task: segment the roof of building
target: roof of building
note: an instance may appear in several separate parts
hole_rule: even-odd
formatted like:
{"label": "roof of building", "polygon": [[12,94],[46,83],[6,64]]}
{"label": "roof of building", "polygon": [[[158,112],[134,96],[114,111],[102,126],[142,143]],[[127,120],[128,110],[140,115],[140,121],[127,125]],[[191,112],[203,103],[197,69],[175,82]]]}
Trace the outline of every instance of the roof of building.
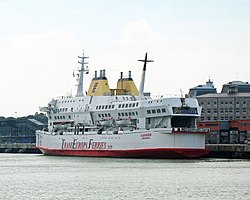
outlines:
{"label": "roof of building", "polygon": [[27,119],[30,121],[36,124],[41,126],[44,125],[44,124],[35,119]]}
{"label": "roof of building", "polygon": [[230,94],[226,93],[210,93],[208,94],[201,95],[196,97],[199,98],[217,98],[221,97],[219,98],[224,97],[250,97],[250,93],[234,93]]}

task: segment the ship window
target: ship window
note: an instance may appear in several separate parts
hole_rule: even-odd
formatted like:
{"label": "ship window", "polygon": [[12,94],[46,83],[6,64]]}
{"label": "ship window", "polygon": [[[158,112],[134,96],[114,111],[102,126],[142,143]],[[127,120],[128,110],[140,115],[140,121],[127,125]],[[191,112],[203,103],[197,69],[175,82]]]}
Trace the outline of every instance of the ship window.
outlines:
{"label": "ship window", "polygon": [[96,109],[98,109],[98,106],[96,106]]}
{"label": "ship window", "polygon": [[121,116],[120,112],[119,114],[118,112],[118,116]]}
{"label": "ship window", "polygon": [[98,114],[99,118],[101,117],[101,114]]}
{"label": "ship window", "polygon": [[108,109],[108,105],[107,106],[106,104],[105,109]]}
{"label": "ship window", "polygon": [[128,113],[125,113],[125,116],[128,116]]}
{"label": "ship window", "polygon": [[68,118],[71,119],[71,116],[69,114]]}
{"label": "ship window", "polygon": [[109,109],[111,109],[111,105],[109,105]]}
{"label": "ship window", "polygon": [[111,115],[112,114],[108,113],[108,117],[111,117]]}
{"label": "ship window", "polygon": [[104,117],[104,114],[102,114],[102,117]]}
{"label": "ship window", "polygon": [[138,114],[137,110],[136,112],[135,112],[137,116]]}
{"label": "ship window", "polygon": [[120,113],[122,114],[123,117],[124,115],[124,113]]}
{"label": "ship window", "polygon": [[133,106],[131,105],[133,104],[129,104],[129,107]]}
{"label": "ship window", "polygon": [[112,105],[112,109],[114,109],[115,105]]}
{"label": "ship window", "polygon": [[129,116],[131,116],[131,112],[129,112]]}
{"label": "ship window", "polygon": [[51,119],[51,116],[49,116],[49,119]]}
{"label": "ship window", "polygon": [[103,104],[102,108],[103,110],[105,106]]}
{"label": "ship window", "polygon": [[162,112],[165,113],[166,111],[165,107],[164,109],[163,107]]}
{"label": "ship window", "polygon": [[128,105],[127,103],[125,107],[126,107],[127,109]]}
{"label": "ship window", "polygon": [[133,102],[132,107],[135,107],[135,103],[134,104]]}
{"label": "ship window", "polygon": [[122,104],[122,108],[126,107],[125,106],[125,104]]}
{"label": "ship window", "polygon": [[99,109],[101,109],[101,106],[99,106]]}
{"label": "ship window", "polygon": [[159,109],[157,109],[157,113],[161,113],[161,110]]}
{"label": "ship window", "polygon": [[107,117],[107,113],[105,113],[105,117]]}
{"label": "ship window", "polygon": [[64,110],[67,111],[69,109],[67,108]]}
{"label": "ship window", "polygon": [[152,113],[155,114],[156,112],[156,110],[152,110]]}
{"label": "ship window", "polygon": [[133,111],[132,113],[133,117],[135,114]]}
{"label": "ship window", "polygon": [[138,105],[138,103],[136,103],[136,108]]}
{"label": "ship window", "polygon": [[119,103],[118,108],[121,108],[121,104],[120,105]]}
{"label": "ship window", "polygon": [[151,114],[151,111],[149,110],[147,110],[147,114]]}

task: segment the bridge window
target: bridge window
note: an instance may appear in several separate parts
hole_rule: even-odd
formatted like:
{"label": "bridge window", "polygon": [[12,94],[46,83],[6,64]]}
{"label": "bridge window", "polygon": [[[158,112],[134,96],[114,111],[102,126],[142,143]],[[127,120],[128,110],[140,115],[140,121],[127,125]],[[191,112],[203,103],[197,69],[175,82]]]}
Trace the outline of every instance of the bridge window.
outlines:
{"label": "bridge window", "polygon": [[151,114],[151,110],[147,110],[147,114]]}
{"label": "bridge window", "polygon": [[164,109],[163,107],[162,112],[165,113],[166,111],[165,107]]}

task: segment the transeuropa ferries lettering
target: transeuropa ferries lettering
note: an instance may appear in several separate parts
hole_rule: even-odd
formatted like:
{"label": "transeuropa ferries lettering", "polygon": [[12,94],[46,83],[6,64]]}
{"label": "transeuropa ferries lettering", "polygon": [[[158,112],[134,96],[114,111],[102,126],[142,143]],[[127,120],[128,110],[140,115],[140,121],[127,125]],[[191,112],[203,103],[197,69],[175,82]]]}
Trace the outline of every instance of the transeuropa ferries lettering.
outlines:
{"label": "transeuropa ferries lettering", "polygon": [[101,150],[112,149],[112,146],[107,144],[106,142],[98,142],[92,140],[94,139],[90,139],[87,143],[87,141],[77,141],[77,139],[73,139],[73,141],[71,142],[66,142],[65,139],[62,139],[62,149],[68,149],[85,150]]}

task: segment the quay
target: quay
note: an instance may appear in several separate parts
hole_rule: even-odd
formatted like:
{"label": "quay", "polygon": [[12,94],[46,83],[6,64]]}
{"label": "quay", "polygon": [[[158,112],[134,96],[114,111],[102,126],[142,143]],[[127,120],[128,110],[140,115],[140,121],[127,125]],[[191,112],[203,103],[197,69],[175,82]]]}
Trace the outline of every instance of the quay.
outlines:
{"label": "quay", "polygon": [[210,152],[207,157],[212,158],[231,158],[246,159],[250,159],[250,144],[206,144],[206,149],[210,151]]}
{"label": "quay", "polygon": [[0,153],[41,153],[41,151],[35,147],[35,143],[0,143]]}
{"label": "quay", "polygon": [[[221,158],[246,159],[250,159],[250,144],[206,144],[206,149],[210,151],[210,153],[205,157],[212,158]],[[0,153],[31,153],[40,154],[41,152],[40,150],[35,147],[35,143],[0,143]]]}

